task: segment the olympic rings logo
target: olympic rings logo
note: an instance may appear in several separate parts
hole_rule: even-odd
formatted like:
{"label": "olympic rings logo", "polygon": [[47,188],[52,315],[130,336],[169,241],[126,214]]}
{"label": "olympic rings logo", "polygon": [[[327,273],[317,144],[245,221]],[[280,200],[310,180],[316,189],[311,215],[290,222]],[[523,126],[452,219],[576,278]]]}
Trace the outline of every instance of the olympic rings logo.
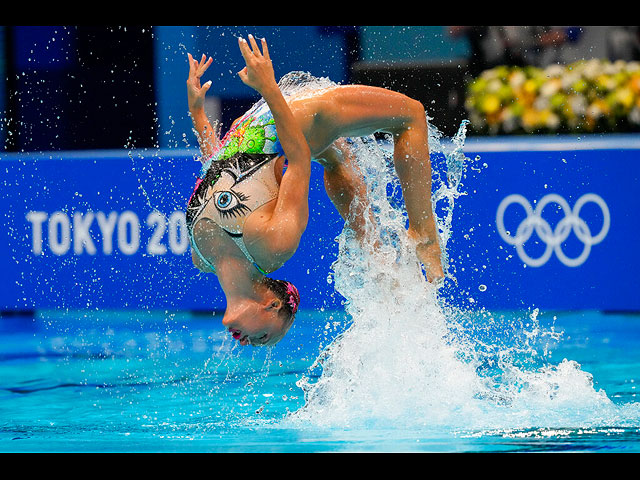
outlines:
{"label": "olympic rings logo", "polygon": [[[538,267],[544,265],[554,252],[559,260],[565,265],[571,267],[576,267],[584,263],[589,256],[592,246],[603,241],[609,231],[610,223],[610,214],[607,204],[598,194],[588,193],[579,198],[572,209],[564,198],[556,194],[550,194],[545,196],[539,201],[534,210],[526,198],[518,194],[512,194],[503,199],[497,210],[496,217],[497,228],[500,235],[505,242],[516,247],[516,251],[523,262],[532,267]],[[587,202],[592,202],[599,206],[603,215],[603,224],[599,233],[594,236],[585,221],[579,216],[582,208]],[[523,207],[527,215],[526,219],[521,222],[517,228],[515,235],[511,235],[504,227],[504,215],[507,208],[513,204],[517,204]],[[547,221],[542,218],[542,211],[549,203],[554,203],[560,206],[565,216],[556,226],[553,230]],[[572,231],[585,246],[578,257],[570,258],[562,251],[562,244],[568,237]],[[539,258],[532,258],[525,252],[524,245],[530,238],[534,231],[546,246],[544,253]]]}

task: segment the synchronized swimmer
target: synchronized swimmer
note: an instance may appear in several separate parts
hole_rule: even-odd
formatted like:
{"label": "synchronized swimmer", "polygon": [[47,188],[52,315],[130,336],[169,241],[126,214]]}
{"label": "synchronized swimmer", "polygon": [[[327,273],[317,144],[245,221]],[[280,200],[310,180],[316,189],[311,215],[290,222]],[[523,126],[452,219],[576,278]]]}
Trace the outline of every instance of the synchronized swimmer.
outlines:
{"label": "synchronized swimmer", "polygon": [[214,60],[203,55],[199,62],[188,54],[189,70],[187,85],[189,109],[199,141],[203,166],[188,204],[186,217],[194,265],[203,271],[216,274],[227,301],[222,323],[242,345],[270,346],[282,339],[292,324],[300,302],[300,294],[292,283],[267,276],[282,266],[296,251],[308,221],[308,196],[312,159],[323,166],[327,194],[346,223],[358,236],[363,234],[363,212],[367,206],[365,183],[351,160],[343,138],[372,135],[375,131],[390,133],[394,140],[394,166],[401,185],[409,222],[407,234],[415,245],[417,258],[424,266],[429,282],[443,278],[440,249],[431,202],[431,172],[426,114],[421,103],[402,94],[382,88],[360,85],[335,86],[310,96],[285,99],[276,82],[266,40],[262,39],[260,48],[253,36],[249,35],[249,42],[239,37],[239,47],[246,65],[238,74],[243,83],[256,90],[264,100],[236,120],[223,138],[218,138],[204,111],[204,99],[212,81],[201,84],[200,79]]}

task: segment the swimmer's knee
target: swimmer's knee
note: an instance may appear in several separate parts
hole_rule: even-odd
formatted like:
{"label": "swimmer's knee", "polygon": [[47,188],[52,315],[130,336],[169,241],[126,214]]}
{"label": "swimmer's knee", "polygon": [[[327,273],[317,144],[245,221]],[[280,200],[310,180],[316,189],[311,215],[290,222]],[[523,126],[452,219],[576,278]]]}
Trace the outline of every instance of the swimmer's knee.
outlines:
{"label": "swimmer's knee", "polygon": [[426,111],[424,105],[419,101],[409,97],[407,102],[410,113],[411,122],[417,124],[426,124]]}
{"label": "swimmer's knee", "polygon": [[396,137],[396,138],[412,130],[424,130],[428,129],[426,111],[424,105],[419,101],[405,95],[402,107],[402,116],[397,117],[398,123],[387,131]]}

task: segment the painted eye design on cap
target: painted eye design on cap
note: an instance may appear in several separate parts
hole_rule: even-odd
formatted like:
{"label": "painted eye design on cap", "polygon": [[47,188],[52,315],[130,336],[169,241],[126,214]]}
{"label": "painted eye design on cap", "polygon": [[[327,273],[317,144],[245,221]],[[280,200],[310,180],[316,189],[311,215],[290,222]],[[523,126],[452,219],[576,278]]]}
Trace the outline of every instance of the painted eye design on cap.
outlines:
{"label": "painted eye design on cap", "polygon": [[222,217],[227,218],[232,216],[235,217],[251,212],[250,208],[242,202],[246,201],[249,197],[239,192],[227,191],[222,191],[214,193],[214,199],[215,205]]}
{"label": "painted eye design on cap", "polygon": [[237,202],[236,198],[231,192],[225,191],[226,192],[221,192],[217,194],[216,199],[216,206],[220,209],[226,209],[232,206],[233,202]]}

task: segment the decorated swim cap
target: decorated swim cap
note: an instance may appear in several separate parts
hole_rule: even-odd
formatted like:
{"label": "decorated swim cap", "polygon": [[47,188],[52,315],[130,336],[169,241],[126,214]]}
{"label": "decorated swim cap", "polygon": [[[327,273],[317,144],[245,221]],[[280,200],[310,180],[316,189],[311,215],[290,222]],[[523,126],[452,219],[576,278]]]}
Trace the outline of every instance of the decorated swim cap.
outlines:
{"label": "decorated swim cap", "polygon": [[298,291],[296,287],[291,283],[287,281],[287,288],[286,293],[288,296],[288,303],[291,307],[293,315],[297,312],[300,301],[300,296]]}

